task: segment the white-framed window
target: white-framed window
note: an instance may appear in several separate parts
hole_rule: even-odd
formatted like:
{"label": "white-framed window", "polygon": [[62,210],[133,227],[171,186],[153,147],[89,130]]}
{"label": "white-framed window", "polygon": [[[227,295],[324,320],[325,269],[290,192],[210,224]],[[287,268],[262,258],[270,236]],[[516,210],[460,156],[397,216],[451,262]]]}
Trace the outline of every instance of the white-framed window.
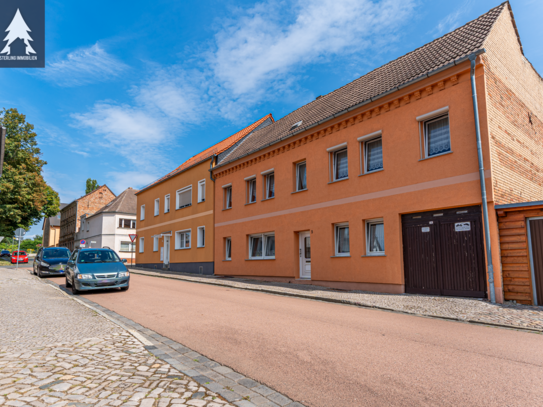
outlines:
{"label": "white-framed window", "polygon": [[120,252],[135,252],[135,243],[129,242],[121,242],[120,247]]}
{"label": "white-framed window", "polygon": [[256,177],[253,177],[253,178],[246,180],[247,196],[247,203],[252,203],[256,202],[257,191],[256,188]]}
{"label": "white-framed window", "polygon": [[206,183],[205,179],[198,182],[198,203],[205,202],[206,194],[205,195],[206,189]]}
{"label": "white-framed window", "polygon": [[447,114],[427,120],[423,122],[425,156],[426,158],[447,153],[451,151],[451,146],[449,122],[449,116]]}
{"label": "white-framed window", "polygon": [[164,213],[169,213],[170,211],[170,194],[166,194],[168,195],[165,195],[164,204]]}
{"label": "white-framed window", "polygon": [[383,219],[375,219],[366,221],[366,255],[382,255],[385,253],[384,230],[384,224]]}
{"label": "white-framed window", "polygon": [[350,250],[349,227],[349,223],[342,223],[340,224],[336,224],[334,228],[335,232],[335,256],[350,256]]}
{"label": "white-framed window", "polygon": [[232,186],[230,185],[228,186],[226,186],[223,188],[224,192],[224,208],[227,209],[231,209],[232,207]]}
{"label": "white-framed window", "polygon": [[379,136],[365,140],[361,141],[362,155],[363,159],[363,163],[362,174],[365,174],[381,170],[383,169],[383,155],[382,142],[382,138],[379,134]]}
{"label": "white-framed window", "polygon": [[144,251],[144,237],[140,237],[139,240],[139,253],[143,253]]}
{"label": "white-framed window", "polygon": [[175,232],[175,246],[176,250],[181,249],[190,249],[191,247],[191,229],[186,229],[188,230],[184,230]]}
{"label": "white-framed window", "polygon": [[154,236],[153,239],[153,251],[156,252],[159,250],[159,238],[158,236]]}
{"label": "white-framed window", "polygon": [[159,214],[160,204],[160,200],[158,197],[154,202],[154,216],[158,216]]}
{"label": "white-framed window", "polygon": [[119,218],[119,228],[131,229],[135,229],[136,227],[136,220],[132,219]]}
{"label": "white-framed window", "polygon": [[343,179],[348,178],[348,164],[347,147],[333,152],[333,180],[335,181]]}
{"label": "white-framed window", "polygon": [[265,199],[267,199],[274,198],[275,194],[275,181],[274,172],[272,172],[265,175],[265,183],[266,187],[265,194]]}
{"label": "white-framed window", "polygon": [[145,218],[145,205],[141,205],[140,210],[140,220],[144,220]]}
{"label": "white-framed window", "polygon": [[231,249],[232,251],[231,243],[232,243],[230,237],[226,238],[225,239],[225,260],[231,260]]}
{"label": "white-framed window", "polygon": [[179,209],[191,206],[192,204],[192,185],[185,187],[177,191],[176,192],[176,209]]}
{"label": "white-framed window", "polygon": [[265,233],[263,234],[258,234],[249,236],[249,259],[275,259],[275,233]]}
{"label": "white-framed window", "polygon": [[205,247],[205,226],[201,226],[197,228],[197,247]]}
{"label": "white-framed window", "polygon": [[302,191],[306,189],[307,189],[306,174],[306,163],[305,161],[296,164],[296,191]]}

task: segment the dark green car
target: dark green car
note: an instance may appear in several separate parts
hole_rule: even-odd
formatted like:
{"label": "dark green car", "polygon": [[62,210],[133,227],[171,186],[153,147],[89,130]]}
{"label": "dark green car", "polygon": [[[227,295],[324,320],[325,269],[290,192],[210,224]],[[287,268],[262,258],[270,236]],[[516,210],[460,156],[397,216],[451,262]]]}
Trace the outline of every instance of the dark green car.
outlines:
{"label": "dark green car", "polygon": [[88,249],[77,249],[70,257],[67,263],[66,270],[66,287],[71,287],[72,293],[76,294],[80,292],[104,289],[117,288],[124,291],[128,289],[130,276],[128,270],[124,264],[125,260],[121,260],[115,251],[108,249],[99,249],[90,248]]}

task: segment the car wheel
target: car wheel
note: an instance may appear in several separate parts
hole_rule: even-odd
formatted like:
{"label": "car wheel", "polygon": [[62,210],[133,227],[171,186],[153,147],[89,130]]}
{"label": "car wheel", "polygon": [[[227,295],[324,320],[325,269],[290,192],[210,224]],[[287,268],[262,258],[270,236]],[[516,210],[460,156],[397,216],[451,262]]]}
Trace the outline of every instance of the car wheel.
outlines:
{"label": "car wheel", "polygon": [[76,288],[74,283],[72,281],[71,286],[71,290],[73,295],[77,295],[79,292]]}
{"label": "car wheel", "polygon": [[42,275],[40,270],[38,268],[37,275],[39,278],[43,278],[43,275]]}
{"label": "car wheel", "polygon": [[71,287],[71,284],[67,276],[66,275],[65,281],[65,285],[67,288]]}

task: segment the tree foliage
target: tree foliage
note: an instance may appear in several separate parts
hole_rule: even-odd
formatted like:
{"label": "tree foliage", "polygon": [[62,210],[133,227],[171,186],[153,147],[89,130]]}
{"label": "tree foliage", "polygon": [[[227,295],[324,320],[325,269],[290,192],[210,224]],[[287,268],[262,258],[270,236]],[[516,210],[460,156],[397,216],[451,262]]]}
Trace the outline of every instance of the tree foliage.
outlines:
{"label": "tree foliage", "polygon": [[97,181],[90,178],[88,178],[86,182],[86,190],[85,194],[88,194],[99,188],[98,182]]}
{"label": "tree foliage", "polygon": [[13,236],[14,230],[20,227],[27,229],[38,222],[44,217],[55,216],[59,211],[59,196],[52,188],[47,185],[42,175],[42,170],[46,162],[40,159],[41,152],[37,145],[36,136],[33,125],[26,122],[26,117],[14,109],[4,109],[0,113],[0,125],[6,128],[5,154],[3,168],[3,174],[0,180],[0,236]]}

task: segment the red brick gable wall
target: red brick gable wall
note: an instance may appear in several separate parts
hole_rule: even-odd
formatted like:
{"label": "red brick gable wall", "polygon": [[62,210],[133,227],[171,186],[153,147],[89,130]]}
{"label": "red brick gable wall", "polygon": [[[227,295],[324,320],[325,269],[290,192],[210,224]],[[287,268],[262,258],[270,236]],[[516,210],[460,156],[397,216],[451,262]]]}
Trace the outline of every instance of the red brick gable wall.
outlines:
{"label": "red brick gable wall", "polygon": [[506,8],[495,24],[485,46],[487,52],[483,57],[485,64],[485,85],[487,89],[488,118],[490,135],[493,185],[495,204],[503,204],[543,200],[543,81],[524,56],[521,51],[511,15]]}

